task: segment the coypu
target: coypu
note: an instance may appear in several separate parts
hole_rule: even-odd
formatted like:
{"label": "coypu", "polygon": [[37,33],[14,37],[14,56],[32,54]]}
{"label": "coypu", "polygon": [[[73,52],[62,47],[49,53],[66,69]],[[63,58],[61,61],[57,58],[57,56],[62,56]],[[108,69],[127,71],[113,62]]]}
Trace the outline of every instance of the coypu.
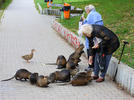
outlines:
{"label": "coypu", "polygon": [[84,46],[82,43],[75,51],[76,52],[74,52],[70,55],[68,60],[67,63],[70,62],[74,62],[75,66],[78,66],[78,63],[81,61],[80,58],[83,52],[84,53],[83,49],[84,47]]}
{"label": "coypu", "polygon": [[70,69],[70,73],[72,77],[76,75],[77,72],[78,74],[79,70],[80,69],[76,68],[74,69]]}
{"label": "coypu", "polygon": [[70,71],[66,69],[64,69],[60,71],[56,71],[50,74],[49,77],[50,82],[53,83],[56,81],[67,82],[71,81],[70,80]]}
{"label": "coypu", "polygon": [[36,85],[40,87],[48,87],[48,85],[50,82],[48,80],[48,76],[45,76],[41,75],[37,77],[37,80]]}
{"label": "coypu", "polygon": [[17,70],[16,74],[12,77],[8,79],[2,80],[0,81],[6,81],[10,80],[14,78],[17,80],[20,80],[25,79],[25,81],[30,78],[31,72],[27,71],[29,70],[24,69],[20,69],[18,70]]}
{"label": "coypu", "polygon": [[36,84],[38,76],[38,73],[32,73],[30,76],[29,80],[31,84]]}
{"label": "coypu", "polygon": [[92,70],[90,70],[85,72],[80,72],[75,75],[71,81],[67,83],[61,84],[59,85],[63,85],[72,84],[72,86],[80,86],[87,85],[90,80],[91,82],[92,78],[91,76]]}
{"label": "coypu", "polygon": [[69,70],[72,77],[78,72],[79,72],[78,66],[77,68],[76,65],[74,62],[70,61],[68,63],[67,61],[66,68],[67,69]]}
{"label": "coypu", "polygon": [[57,69],[61,69],[66,67],[66,58],[62,55],[61,55],[57,57],[56,63],[46,63],[46,65],[57,65],[58,66]]}
{"label": "coypu", "polygon": [[72,53],[69,57],[69,59],[74,58],[75,59],[79,59],[81,56],[83,52],[84,54],[83,47],[84,49],[84,45],[83,44],[79,44],[81,45],[75,50],[76,51]]}
{"label": "coypu", "polygon": [[89,81],[93,80],[92,79],[91,75],[92,71],[90,70],[86,72],[81,72],[76,74],[71,81],[70,85],[71,84],[74,86],[78,86],[87,85]]}
{"label": "coypu", "polygon": [[74,62],[70,60],[71,61],[68,61],[66,65],[66,69],[70,70],[71,69],[75,69],[76,67],[76,66],[75,62]]}

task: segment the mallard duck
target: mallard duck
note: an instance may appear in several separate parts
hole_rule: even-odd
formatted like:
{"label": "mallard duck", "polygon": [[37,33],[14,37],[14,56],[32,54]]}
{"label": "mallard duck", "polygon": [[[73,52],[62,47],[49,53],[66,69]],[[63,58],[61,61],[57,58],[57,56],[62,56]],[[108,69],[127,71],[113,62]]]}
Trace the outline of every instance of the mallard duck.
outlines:
{"label": "mallard duck", "polygon": [[31,52],[31,54],[22,56],[23,59],[27,61],[27,63],[31,63],[28,61],[31,60],[33,57],[33,53],[35,50],[36,49],[32,49]]}

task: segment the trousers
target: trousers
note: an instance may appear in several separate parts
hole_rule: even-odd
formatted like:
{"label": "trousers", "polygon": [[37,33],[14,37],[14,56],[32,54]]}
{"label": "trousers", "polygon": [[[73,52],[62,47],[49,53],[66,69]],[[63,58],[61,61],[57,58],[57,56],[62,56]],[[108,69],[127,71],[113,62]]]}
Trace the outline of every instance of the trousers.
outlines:
{"label": "trousers", "polygon": [[[99,64],[99,60],[98,62],[99,57],[99,53],[96,52],[94,60],[94,74],[95,76],[99,76],[100,69]],[[109,64],[110,60],[112,56],[112,54],[108,55],[106,55],[105,64],[105,69],[103,71],[102,70],[100,75],[102,78],[106,78],[105,77]]]}

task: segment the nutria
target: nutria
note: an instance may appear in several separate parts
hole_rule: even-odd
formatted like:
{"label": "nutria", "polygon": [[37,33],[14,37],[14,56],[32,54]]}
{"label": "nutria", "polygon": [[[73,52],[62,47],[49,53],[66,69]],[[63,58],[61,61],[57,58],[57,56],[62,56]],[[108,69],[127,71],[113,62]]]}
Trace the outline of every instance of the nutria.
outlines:
{"label": "nutria", "polygon": [[80,86],[87,85],[89,82],[90,81],[92,80],[91,76],[92,70],[90,70],[86,72],[80,72],[76,74],[70,82],[61,84],[59,85],[63,85],[72,84],[74,86]]}
{"label": "nutria", "polygon": [[57,65],[58,67],[57,68],[59,69],[67,67],[66,66],[66,58],[62,55],[61,55],[57,57],[56,63],[46,63],[46,65]]}
{"label": "nutria", "polygon": [[70,55],[68,60],[67,63],[70,62],[74,62],[75,65],[78,66],[78,63],[81,61],[80,58],[83,52],[84,53],[83,49],[84,47],[84,46],[82,43],[75,51],[76,52],[74,52]]}
{"label": "nutria", "polygon": [[76,74],[73,78],[70,83],[71,84],[74,86],[78,86],[87,85],[89,81],[91,81],[92,80],[91,75],[92,71],[90,70],[86,72],[81,72]]}
{"label": "nutria", "polygon": [[66,69],[70,70],[71,69],[75,69],[76,67],[76,63],[75,62],[70,60],[71,61],[68,61],[66,65]]}
{"label": "nutria", "polygon": [[69,82],[70,80],[70,71],[66,69],[64,69],[60,71],[56,71],[50,74],[49,77],[50,82],[53,83],[58,81],[65,82]]}
{"label": "nutria", "polygon": [[29,80],[31,84],[36,84],[38,76],[38,73],[33,73],[30,75],[30,79]]}
{"label": "nutria", "polygon": [[69,57],[69,59],[74,58],[75,59],[79,59],[81,56],[83,52],[84,54],[83,47],[84,49],[84,45],[82,44],[75,50],[76,51],[72,53]]}
{"label": "nutria", "polygon": [[50,82],[48,80],[48,76],[45,76],[41,75],[37,77],[37,80],[36,85],[40,87],[48,87],[48,85]]}
{"label": "nutria", "polygon": [[18,70],[17,70],[16,74],[12,77],[8,79],[2,80],[0,81],[6,81],[10,80],[14,78],[17,80],[20,80],[25,79],[25,81],[30,78],[31,72],[27,71],[29,70],[24,69],[20,69]]}
{"label": "nutria", "polygon": [[79,71],[79,69],[77,68],[73,69],[70,69],[70,73],[73,78]]}

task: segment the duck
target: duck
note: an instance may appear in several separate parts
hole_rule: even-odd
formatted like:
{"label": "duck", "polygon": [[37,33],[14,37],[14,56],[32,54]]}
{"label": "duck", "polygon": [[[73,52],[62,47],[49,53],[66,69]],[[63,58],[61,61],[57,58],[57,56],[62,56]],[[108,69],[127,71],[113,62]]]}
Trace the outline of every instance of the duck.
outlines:
{"label": "duck", "polygon": [[28,61],[32,59],[34,54],[33,54],[35,51],[35,49],[32,49],[30,54],[29,54],[22,56],[23,59],[27,61],[27,63],[31,63]]}

